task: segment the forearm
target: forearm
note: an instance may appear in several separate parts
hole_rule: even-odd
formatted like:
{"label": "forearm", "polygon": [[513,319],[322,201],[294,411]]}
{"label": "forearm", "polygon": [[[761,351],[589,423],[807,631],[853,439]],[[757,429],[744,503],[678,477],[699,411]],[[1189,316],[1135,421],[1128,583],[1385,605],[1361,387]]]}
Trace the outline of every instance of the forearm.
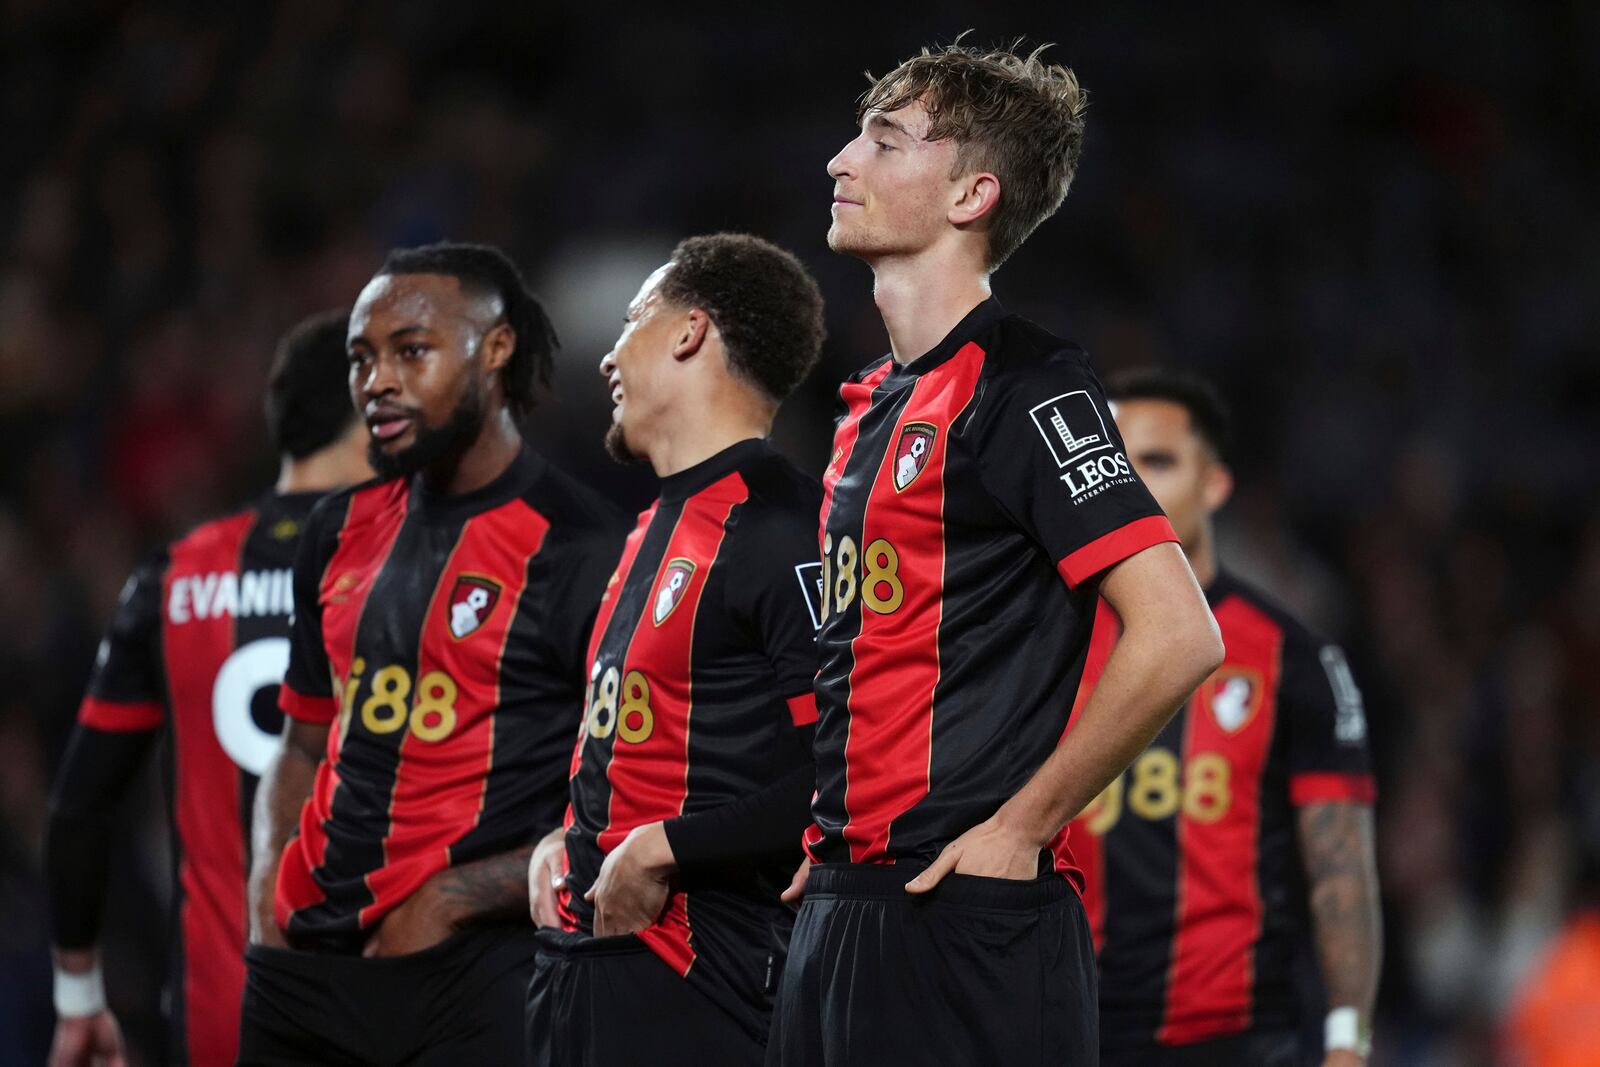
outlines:
{"label": "forearm", "polygon": [[1374,1006],[1382,952],[1382,937],[1371,806],[1346,802],[1309,804],[1299,811],[1300,844],[1309,884],[1312,924],[1330,1007],[1354,1007],[1369,1021]]}
{"label": "forearm", "polygon": [[286,844],[296,831],[303,807],[313,790],[319,760],[303,748],[286,740],[260,780],[255,799],[253,819],[252,862],[249,890],[253,940],[259,940],[262,931],[253,925],[271,921],[278,867]]}
{"label": "forearm", "polygon": [[663,826],[677,867],[682,869],[728,861],[797,851],[800,837],[810,821],[810,802],[815,786],[815,765],[809,758],[787,774],[758,791],[711,809],[666,820]]}
{"label": "forearm", "polygon": [[434,894],[453,925],[492,920],[529,917],[528,874],[531,857],[536,845],[531,844],[446,869],[434,875],[426,885],[426,891]]}

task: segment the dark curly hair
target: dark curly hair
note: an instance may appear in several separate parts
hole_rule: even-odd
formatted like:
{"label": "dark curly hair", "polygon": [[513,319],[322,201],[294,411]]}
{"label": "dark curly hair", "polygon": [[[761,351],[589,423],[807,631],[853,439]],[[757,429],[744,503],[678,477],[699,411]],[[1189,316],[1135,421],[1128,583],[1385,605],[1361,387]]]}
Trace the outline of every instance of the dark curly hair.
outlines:
{"label": "dark curly hair", "polygon": [[1112,400],[1155,400],[1173,403],[1185,409],[1198,436],[1208,445],[1219,460],[1229,462],[1232,449],[1231,414],[1224,400],[1209,381],[1195,374],[1157,366],[1132,369],[1111,375],[1105,383],[1107,399]]}
{"label": "dark curly hair", "polygon": [[437,274],[455,277],[470,295],[500,298],[503,320],[515,334],[515,347],[501,374],[506,400],[515,418],[521,419],[536,407],[538,385],[549,387],[553,379],[554,353],[559,344],[553,325],[539,301],[529,292],[517,267],[507,255],[496,247],[480,244],[442,242],[429,245],[391,251],[378,273],[382,275]]}
{"label": "dark curly hair", "polygon": [[723,233],[686,238],[674,249],[668,272],[658,288],[663,299],[678,306],[704,309],[721,334],[731,370],[778,403],[788,396],[816,365],[825,333],[822,296],[814,280],[795,255],[763,239],[747,234]]}
{"label": "dark curly hair", "polygon": [[346,308],[316,314],[300,322],[279,341],[271,367],[265,401],[265,412],[269,434],[276,451],[297,460],[310,456],[336,441],[358,417],[348,389],[349,364],[345,353],[349,313]]}

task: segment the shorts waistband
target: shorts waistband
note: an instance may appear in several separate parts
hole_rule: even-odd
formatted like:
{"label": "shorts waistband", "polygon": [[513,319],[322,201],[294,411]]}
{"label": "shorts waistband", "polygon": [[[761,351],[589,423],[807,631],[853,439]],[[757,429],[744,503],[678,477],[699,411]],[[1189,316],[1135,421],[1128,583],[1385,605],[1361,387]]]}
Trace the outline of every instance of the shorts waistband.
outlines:
{"label": "shorts waistband", "polygon": [[824,896],[873,899],[914,903],[920,900],[970,907],[990,908],[1015,911],[1041,908],[1076,896],[1072,885],[1057,872],[1024,881],[948,873],[929,893],[917,895],[907,893],[904,886],[926,867],[921,864],[825,864],[813,866],[808,875],[805,892],[806,898]]}
{"label": "shorts waistband", "polygon": [[539,954],[568,959],[593,958],[618,955],[651,954],[651,948],[635,934],[607,936],[597,936],[575,931],[566,931],[553,928],[539,928],[535,940]]}

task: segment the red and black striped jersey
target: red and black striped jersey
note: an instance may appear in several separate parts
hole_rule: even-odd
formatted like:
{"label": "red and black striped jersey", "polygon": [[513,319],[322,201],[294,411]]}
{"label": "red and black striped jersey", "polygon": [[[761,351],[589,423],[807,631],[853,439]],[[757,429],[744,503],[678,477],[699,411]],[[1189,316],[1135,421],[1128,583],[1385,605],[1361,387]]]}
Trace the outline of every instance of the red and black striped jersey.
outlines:
{"label": "red and black striped jersey", "polygon": [[418,477],[373,483],[331,496],[313,512],[295,570],[297,609],[290,662],[281,695],[283,711],[301,721],[333,724],[324,761],[279,868],[276,919],[293,935],[339,951],[356,948],[372,925],[440,870],[525,844],[561,822],[571,730],[583,703],[584,640],[624,535],[625,519],[610,505],[526,448],[502,475],[480,490],[448,497],[430,492]]}
{"label": "red and black striped jersey", "polygon": [[815,721],[814,677],[818,571],[815,531],[821,488],[760,440],[747,440],[662,481],[660,498],[639,517],[605,593],[589,644],[589,695],[572,760],[566,855],[569,869],[560,901],[568,928],[592,931],[593,907],[583,899],[608,854],[637,826],[662,820],[677,851],[674,828],[750,796],[806,767],[789,823],[762,854],[723,857],[720,863],[680,866],[663,916],[638,936],[659,956],[765,1035],[765,1006],[742,1012],[738,999],[761,994],[775,927],[787,930],[793,912],[777,898],[801,858],[798,846],[811,790],[808,726]]}
{"label": "red and black striped jersey", "polygon": [[[933,350],[902,367],[886,357],[845,382],[833,456],[825,472],[821,538],[825,600],[819,647],[817,760],[819,789],[806,848],[817,862],[929,862],[951,840],[989,817],[1036,772],[1064,733],[1090,637],[1097,577],[1109,567],[1155,544],[1175,539],[1167,520],[1130,467],[1098,381],[1082,351],[988,300],[977,307]],[[1040,862],[1075,877],[1063,831]]]}
{"label": "red and black striped jersey", "polygon": [[[304,521],[317,494],[266,495],[245,510],[201,525],[140,567],[129,581],[99,652],[79,713],[79,730],[149,737],[170,726],[172,795],[178,885],[174,993],[174,1041],[194,1064],[231,1064],[236,1057],[239,1007],[243,991],[247,877],[252,803],[258,776],[275,751],[282,722],[275,695],[289,657],[288,629],[292,606],[291,565]],[[80,918],[58,914],[58,944],[92,943],[99,927],[96,907]],[[93,792],[114,783],[89,781],[67,766],[59,789]],[[115,755],[100,765],[120,780],[132,765]],[[61,924],[91,925],[63,936]],[[57,900],[57,911],[73,910],[66,901]]]}
{"label": "red and black striped jersey", "polygon": [[[1102,1044],[1185,1044],[1255,1029],[1291,1029],[1301,1024],[1293,962],[1310,948],[1308,895],[1297,847],[1296,806],[1327,801],[1371,802],[1375,797],[1361,696],[1340,649],[1317,638],[1264,596],[1224,573],[1206,590],[1226,648],[1225,660],[1134,763],[1076,821],[1085,830],[1075,851],[1087,879],[1086,901],[1099,952]],[[1079,707],[1098,677],[1120,630],[1114,613],[1102,601]]]}

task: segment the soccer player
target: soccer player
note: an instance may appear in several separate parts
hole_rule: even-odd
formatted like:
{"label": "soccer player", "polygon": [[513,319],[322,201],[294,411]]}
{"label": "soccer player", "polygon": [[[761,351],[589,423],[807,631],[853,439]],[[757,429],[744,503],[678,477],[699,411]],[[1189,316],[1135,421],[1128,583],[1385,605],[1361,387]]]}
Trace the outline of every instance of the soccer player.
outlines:
{"label": "soccer player", "polygon": [[[768,1062],[785,1065],[897,1063],[1092,1063],[1097,1051],[1093,949],[1063,828],[1134,757],[1222,657],[1215,624],[1167,521],[1132,471],[1084,351],[1007,311],[990,295],[989,276],[1063,200],[1080,154],[1085,100],[1073,73],[1039,58],[953,46],[915,56],[873,84],[861,101],[859,133],[827,166],[835,182],[830,247],[868,262],[892,351],[846,381],[821,513],[825,612],[819,636],[818,793],[804,844],[815,867],[797,872],[790,894],[805,892],[776,1006]],[[1098,593],[1122,610],[1127,629],[1068,743],[1059,745],[1078,686]]]}
{"label": "soccer player", "polygon": [[623,516],[530,450],[517,427],[551,372],[553,331],[509,259],[487,246],[444,244],[394,252],[360,295],[350,317],[349,388],[370,432],[369,456],[382,479],[329,497],[313,512],[294,568],[296,613],[281,705],[289,720],[280,753],[262,781],[252,884],[252,934],[241,1023],[241,1064],[510,1064],[522,1058],[522,1006],[533,957],[533,926],[527,922],[526,872],[533,843],[561,820],[572,731],[583,698],[584,640],[626,529]]}
{"label": "soccer player", "polygon": [[615,404],[607,445],[615,457],[647,460],[662,479],[660,499],[641,515],[605,596],[589,646],[589,693],[573,765],[567,825],[542,843],[529,870],[534,919],[555,929],[542,931],[528,1014],[529,1061],[542,1067],[760,1064],[770,1018],[770,996],[794,914],[779,897],[797,861],[815,779],[811,750],[819,565],[816,554],[820,485],[773,451],[765,439],[778,406],[815,365],[823,336],[822,299],[811,277],[792,255],[756,237],[722,234],[688,239],[642,284],[615,348],[600,362]]}
{"label": "soccer player", "polygon": [[117,1060],[123,1053],[117,1022],[105,1003],[97,945],[115,812],[161,731],[169,728],[178,874],[170,1053],[173,1063],[231,1065],[235,1060],[244,969],[246,876],[252,793],[282,729],[274,695],[288,659],[292,559],[306,516],[323,492],[369,478],[362,427],[348,401],[344,349],[347,314],[342,310],[307,319],[281,340],[270,373],[266,406],[269,434],[282,459],[276,487],[236,513],[205,523],[162,550],[133,573],[103,642],[52,797],[46,852],[56,961],[55,998],[58,1020],[50,1064],[65,1067]]}
{"label": "soccer player", "polygon": [[[1361,696],[1340,649],[1316,637],[1270,600],[1219,567],[1212,519],[1231,494],[1225,409],[1209,386],[1193,377],[1153,369],[1114,378],[1108,390],[1131,463],[1169,516],[1221,628],[1227,658],[1142,755],[1079,817],[1090,920],[1099,949],[1102,1063],[1135,1065],[1193,1064],[1286,1065],[1301,1062],[1294,962],[1314,937],[1330,1005],[1325,1027],[1326,1067],[1359,1067],[1365,1057],[1381,952],[1371,808],[1374,797]],[[1081,694],[1087,692],[1118,639],[1115,611],[1102,603]]]}

